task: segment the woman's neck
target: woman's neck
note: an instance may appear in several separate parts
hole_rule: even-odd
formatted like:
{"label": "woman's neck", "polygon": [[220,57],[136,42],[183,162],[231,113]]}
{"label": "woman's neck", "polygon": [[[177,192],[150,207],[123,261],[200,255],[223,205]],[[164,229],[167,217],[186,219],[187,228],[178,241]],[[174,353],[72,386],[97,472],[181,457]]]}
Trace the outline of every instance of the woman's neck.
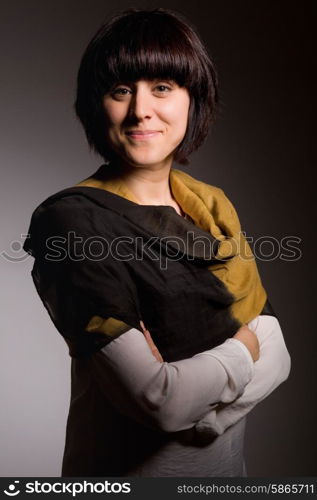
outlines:
{"label": "woman's neck", "polygon": [[169,205],[174,207],[179,214],[181,211],[177,203],[173,196],[169,181],[171,163],[162,166],[150,167],[133,167],[122,164],[111,164],[105,167],[106,174],[122,179],[124,183],[138,201],[139,204],[146,205]]}

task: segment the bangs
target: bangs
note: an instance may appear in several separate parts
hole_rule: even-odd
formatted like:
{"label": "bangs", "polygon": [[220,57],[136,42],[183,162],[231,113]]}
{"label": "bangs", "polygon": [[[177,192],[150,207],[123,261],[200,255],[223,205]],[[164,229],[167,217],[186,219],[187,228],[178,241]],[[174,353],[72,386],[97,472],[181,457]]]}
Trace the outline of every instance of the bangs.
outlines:
{"label": "bangs", "polygon": [[173,80],[179,85],[191,88],[199,78],[196,59],[192,46],[188,43],[183,33],[175,25],[174,21],[172,25],[158,15],[150,20],[145,16],[140,16],[131,19],[128,25],[125,20],[124,30],[117,25],[115,30],[107,40],[107,45],[100,48],[97,66],[99,70],[98,85],[102,94],[106,92],[115,84],[119,82],[134,82],[141,79],[154,79],[161,78]]}

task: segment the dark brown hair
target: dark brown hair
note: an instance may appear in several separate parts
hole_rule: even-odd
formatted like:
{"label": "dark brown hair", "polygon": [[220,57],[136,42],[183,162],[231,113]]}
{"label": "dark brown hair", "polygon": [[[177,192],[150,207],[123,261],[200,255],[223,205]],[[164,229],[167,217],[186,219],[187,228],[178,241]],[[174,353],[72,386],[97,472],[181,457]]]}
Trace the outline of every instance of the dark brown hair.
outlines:
{"label": "dark brown hair", "polygon": [[134,82],[141,79],[152,79],[161,78],[173,80],[179,85],[188,89],[191,99],[188,124],[185,136],[175,151],[174,160],[181,164],[188,164],[188,156],[201,145],[207,136],[210,124],[214,121],[218,99],[217,76],[214,65],[204,45],[195,31],[180,14],[160,8],[152,10],[144,10],[130,9],[117,15],[101,26],[86,48],[82,58],[77,77],[77,94],[75,104],[75,111],[85,130],[89,145],[107,161],[111,158],[112,154],[105,138],[106,123],[104,110],[102,104],[102,98],[116,83],[125,81]]}

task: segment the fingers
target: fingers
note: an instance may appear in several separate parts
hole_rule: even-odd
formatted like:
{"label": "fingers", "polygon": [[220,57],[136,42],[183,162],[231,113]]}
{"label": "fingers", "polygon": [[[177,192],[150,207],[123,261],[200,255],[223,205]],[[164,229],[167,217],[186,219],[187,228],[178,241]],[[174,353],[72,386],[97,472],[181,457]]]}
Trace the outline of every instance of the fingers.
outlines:
{"label": "fingers", "polygon": [[142,320],[140,320],[140,324],[143,331],[145,330],[145,326]]}
{"label": "fingers", "polygon": [[144,324],[143,321],[140,321],[140,324],[143,330],[143,333],[148,344],[150,348],[152,353],[159,362],[163,363],[164,361],[158,349],[154,343],[149,331],[149,330],[146,329]]}
{"label": "fingers", "polygon": [[163,359],[158,349],[154,343],[150,334],[149,330],[145,329],[144,331],[144,335],[148,343],[153,354],[158,360],[158,361],[163,362]]}

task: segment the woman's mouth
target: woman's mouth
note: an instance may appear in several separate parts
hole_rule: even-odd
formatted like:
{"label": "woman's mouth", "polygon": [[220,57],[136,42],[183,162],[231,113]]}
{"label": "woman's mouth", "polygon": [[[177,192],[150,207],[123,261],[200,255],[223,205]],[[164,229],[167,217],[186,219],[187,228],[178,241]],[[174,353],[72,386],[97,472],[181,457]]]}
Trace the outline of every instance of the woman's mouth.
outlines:
{"label": "woman's mouth", "polygon": [[126,134],[127,136],[135,140],[140,140],[138,141],[147,140],[156,137],[159,133],[160,135],[160,131],[152,130],[142,131],[132,130],[134,131],[126,132]]}

